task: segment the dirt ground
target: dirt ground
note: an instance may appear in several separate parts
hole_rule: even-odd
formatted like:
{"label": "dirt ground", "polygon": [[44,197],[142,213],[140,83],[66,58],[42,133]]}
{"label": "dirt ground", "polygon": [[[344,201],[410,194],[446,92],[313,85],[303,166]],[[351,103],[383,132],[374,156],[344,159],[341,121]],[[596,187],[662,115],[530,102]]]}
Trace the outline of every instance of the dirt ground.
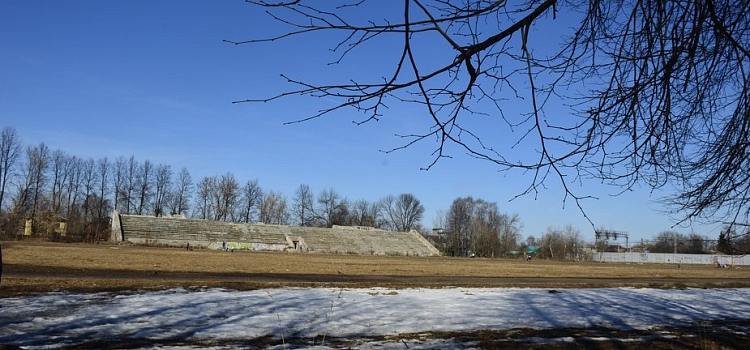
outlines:
{"label": "dirt ground", "polygon": [[[719,269],[702,265],[646,264],[625,264],[509,259],[474,259],[439,257],[424,258],[406,257],[353,256],[257,252],[231,252],[136,246],[125,244],[116,245],[70,244],[13,241],[1,242],[4,267],[0,287],[0,298],[54,291],[83,292],[154,290],[178,287],[189,289],[219,287],[239,290],[295,286],[310,287],[388,287],[392,288],[461,286],[470,287],[528,287],[551,288],[615,287],[621,286],[667,288],[697,287],[701,288],[750,287],[750,268],[742,267]],[[654,329],[650,332],[590,329],[586,330],[512,330],[500,332],[477,332],[449,335],[480,342],[482,349],[516,348],[521,349],[542,348],[565,349],[633,349],[647,347],[659,349],[695,348],[705,349],[744,348],[750,341],[748,320],[737,320],[740,330],[729,327],[705,327],[702,323],[693,327],[667,330],[675,337],[666,338],[657,336],[665,330]],[[554,339],[572,334],[583,334],[572,342],[528,343],[524,339]],[[591,340],[623,337],[630,340]]]}
{"label": "dirt ground", "polygon": [[239,289],[250,289],[287,286],[386,287],[441,287],[445,286],[569,288],[626,286],[667,288],[676,287],[750,287],[750,268],[717,269],[706,265],[644,264],[622,264],[587,262],[567,262],[513,259],[474,259],[439,257],[430,258],[309,254],[274,252],[228,252],[209,250],[187,251],[183,249],[119,245],[67,244],[35,242],[2,242],[4,268],[0,296],[7,296],[52,291],[87,292],[144,289],[223,287]]}

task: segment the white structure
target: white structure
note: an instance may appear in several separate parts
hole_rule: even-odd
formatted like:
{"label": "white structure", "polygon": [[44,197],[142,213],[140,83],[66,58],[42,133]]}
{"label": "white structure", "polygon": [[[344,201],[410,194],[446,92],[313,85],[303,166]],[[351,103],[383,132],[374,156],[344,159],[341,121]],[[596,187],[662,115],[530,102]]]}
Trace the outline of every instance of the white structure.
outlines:
{"label": "white structure", "polygon": [[744,255],[728,255],[706,254],[681,254],[659,253],[625,253],[603,252],[597,252],[593,254],[593,261],[606,262],[646,263],[669,263],[692,264],[700,264],[713,265],[717,263],[724,265],[750,265],[750,256]]}

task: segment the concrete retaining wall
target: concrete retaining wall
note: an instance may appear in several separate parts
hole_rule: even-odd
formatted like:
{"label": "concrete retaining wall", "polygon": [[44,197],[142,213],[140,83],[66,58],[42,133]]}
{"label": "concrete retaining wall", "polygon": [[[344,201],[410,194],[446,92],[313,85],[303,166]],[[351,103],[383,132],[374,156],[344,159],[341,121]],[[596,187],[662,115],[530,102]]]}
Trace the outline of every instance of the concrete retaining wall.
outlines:
{"label": "concrete retaining wall", "polygon": [[601,252],[597,253],[593,253],[593,260],[603,262],[618,262],[641,263],[669,263],[692,264],[701,264],[712,265],[718,262],[724,265],[750,265],[750,256],[737,256],[723,255],[701,254],[680,254],[658,253],[616,253]]}

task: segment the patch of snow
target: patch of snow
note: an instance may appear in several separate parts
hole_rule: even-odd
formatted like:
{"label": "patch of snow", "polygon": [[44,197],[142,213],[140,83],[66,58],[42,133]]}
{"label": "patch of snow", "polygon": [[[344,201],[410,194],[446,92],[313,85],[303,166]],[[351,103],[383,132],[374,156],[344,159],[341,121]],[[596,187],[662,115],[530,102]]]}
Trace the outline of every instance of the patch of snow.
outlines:
{"label": "patch of snow", "polygon": [[[549,293],[547,289],[501,288],[462,288],[393,290],[382,288],[350,289],[320,288],[286,288],[249,291],[214,289],[191,291],[181,289],[120,295],[106,293],[84,294],[51,293],[37,296],[0,299],[0,344],[52,349],[98,339],[132,339],[245,342],[262,336],[280,339],[334,339],[386,336],[408,333],[451,331],[499,330],[518,328],[549,329],[553,328],[602,327],[628,330],[689,324],[698,320],[747,319],[750,314],[750,289],[637,289],[633,288],[561,289],[559,293]],[[446,339],[414,339],[406,341],[410,349],[433,348],[467,348],[468,344],[445,344]],[[358,345],[361,349],[405,348],[401,342],[381,341]],[[329,349],[325,347],[308,347],[308,349]]]}

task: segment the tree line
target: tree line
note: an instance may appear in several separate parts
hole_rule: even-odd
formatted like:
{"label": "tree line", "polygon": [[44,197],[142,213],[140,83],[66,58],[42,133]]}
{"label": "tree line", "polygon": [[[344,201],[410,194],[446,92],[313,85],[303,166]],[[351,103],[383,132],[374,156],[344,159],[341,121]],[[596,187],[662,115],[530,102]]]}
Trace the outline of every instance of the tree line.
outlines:
{"label": "tree line", "polygon": [[[747,254],[750,250],[750,230],[741,225],[735,224],[733,225],[727,225],[722,228],[717,239],[701,235],[697,233],[684,234],[671,230],[663,231],[656,234],[650,241],[642,241],[632,246],[639,251],[646,251],[654,253],[697,254],[722,253],[727,254]],[[600,241],[596,248],[600,250],[605,250]]]}
{"label": "tree line", "polygon": [[443,238],[437,245],[448,255],[457,256],[501,257],[512,251],[516,251],[521,235],[521,223],[518,215],[501,213],[497,203],[469,197],[459,197],[454,200],[447,212],[439,212],[436,221],[437,226],[442,228]]}
{"label": "tree line", "polygon": [[[33,235],[54,237],[56,222],[65,221],[67,234],[85,241],[105,239],[109,229],[109,218],[113,208],[123,214],[163,216],[180,216],[218,221],[323,227],[338,225],[371,227],[395,231],[417,230],[425,234],[426,230],[422,224],[425,208],[414,194],[388,195],[376,201],[361,199],[352,201],[331,188],[324,189],[316,194],[309,185],[300,183],[289,200],[282,192],[263,188],[257,179],[242,181],[230,172],[224,174],[205,176],[196,182],[186,167],[175,172],[170,165],[137,160],[135,156],[97,159],[79,157],[60,150],[52,150],[44,143],[24,148],[15,129],[5,126],[0,141],[0,215],[2,236],[11,237],[23,232],[27,219],[33,222]],[[439,246],[447,255],[497,257],[517,249],[521,229],[519,216],[500,213],[497,203],[466,197],[454,200],[448,212],[438,216],[448,238]]]}
{"label": "tree line", "polygon": [[108,221],[113,208],[123,214],[163,216],[181,216],[210,220],[250,223],[259,222],[270,224],[330,227],[337,225],[358,225],[397,231],[424,230],[421,225],[425,210],[420,200],[411,194],[388,195],[377,201],[363,199],[351,201],[332,188],[322,190],[316,196],[308,184],[300,184],[290,201],[279,191],[262,188],[256,178],[242,182],[230,172],[222,175],[205,176],[195,183],[187,167],[175,172],[170,165],[121,156],[113,160],[103,157],[98,159],[81,157],[58,150],[52,150],[44,143],[24,148],[16,129],[6,126],[2,131],[0,141],[0,227],[4,236],[13,236],[23,231],[27,220],[33,221],[33,233],[37,235],[52,234],[57,223],[65,221],[67,232],[86,241],[105,238],[109,227]]}
{"label": "tree line", "polygon": [[[7,126],[0,132],[0,237],[12,237],[23,233],[27,219],[33,220],[32,234],[54,238],[61,221],[65,222],[68,239],[90,241],[105,239],[109,232],[109,218],[113,208],[124,214],[163,216],[179,215],[199,219],[234,222],[329,227],[336,225],[371,227],[395,231],[417,230],[430,238],[445,255],[455,256],[499,257],[522,254],[527,246],[539,246],[538,257],[553,259],[580,259],[586,246],[579,230],[571,226],[550,228],[539,237],[529,236],[522,241],[522,224],[519,215],[502,213],[497,203],[470,197],[457,197],[446,211],[439,211],[433,224],[441,234],[431,236],[422,223],[426,209],[413,194],[388,195],[376,201],[361,199],[352,201],[331,188],[324,189],[316,194],[308,184],[300,184],[289,199],[280,191],[262,188],[257,178],[241,182],[230,172],[220,175],[205,176],[195,183],[187,167],[175,172],[170,165],[121,156],[111,160],[106,157],[96,159],[79,157],[60,150],[52,150],[44,143],[24,147],[16,130]],[[750,237],[744,231],[726,228],[716,242],[696,234],[684,235],[671,231],[660,232],[649,244],[642,244],[642,248],[652,252],[705,253],[716,251],[731,253],[750,251]],[[603,252],[608,247],[594,247]]]}

